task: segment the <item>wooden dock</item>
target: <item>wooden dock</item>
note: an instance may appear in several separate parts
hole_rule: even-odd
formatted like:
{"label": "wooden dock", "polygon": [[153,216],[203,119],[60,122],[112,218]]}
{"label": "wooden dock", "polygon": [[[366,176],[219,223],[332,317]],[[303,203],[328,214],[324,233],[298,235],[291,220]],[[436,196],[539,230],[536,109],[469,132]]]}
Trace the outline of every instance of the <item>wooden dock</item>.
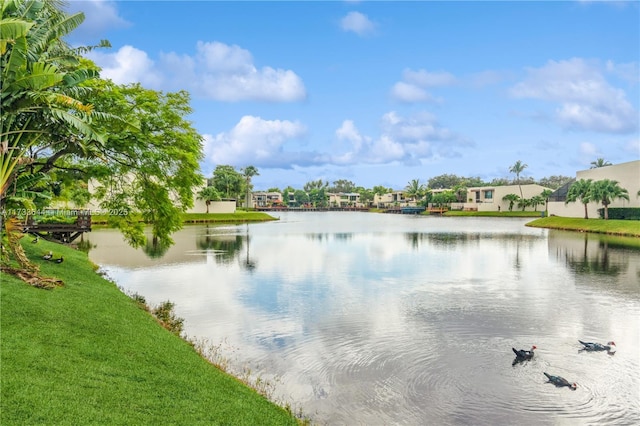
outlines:
{"label": "wooden dock", "polygon": [[432,207],[426,210],[430,213],[428,214],[433,214],[444,215],[442,214],[448,211],[448,208],[436,208]]}
{"label": "wooden dock", "polygon": [[78,210],[73,212],[76,218],[74,223],[42,223],[32,216],[28,216],[25,221],[22,228],[23,232],[33,234],[47,240],[54,240],[65,243],[71,243],[86,232],[91,232],[91,211]]}

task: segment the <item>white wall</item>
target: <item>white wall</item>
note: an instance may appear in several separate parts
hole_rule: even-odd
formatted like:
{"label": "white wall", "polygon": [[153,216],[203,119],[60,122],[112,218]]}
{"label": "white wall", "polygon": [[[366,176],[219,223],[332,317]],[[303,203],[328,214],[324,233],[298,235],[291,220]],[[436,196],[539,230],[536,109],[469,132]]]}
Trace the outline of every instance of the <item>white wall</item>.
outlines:
{"label": "white wall", "polygon": [[[630,162],[592,169],[583,170],[576,173],[576,180],[585,179],[591,179],[594,181],[606,179],[616,180],[622,188],[627,189],[629,197],[629,201],[618,199],[614,200],[609,207],[640,207],[640,198],[637,194],[640,189],[640,160]],[[563,202],[549,202],[549,213],[558,216],[584,218],[584,205],[579,201],[566,204]],[[592,202],[587,204],[588,218],[599,218],[598,210],[603,207],[600,203]]]}

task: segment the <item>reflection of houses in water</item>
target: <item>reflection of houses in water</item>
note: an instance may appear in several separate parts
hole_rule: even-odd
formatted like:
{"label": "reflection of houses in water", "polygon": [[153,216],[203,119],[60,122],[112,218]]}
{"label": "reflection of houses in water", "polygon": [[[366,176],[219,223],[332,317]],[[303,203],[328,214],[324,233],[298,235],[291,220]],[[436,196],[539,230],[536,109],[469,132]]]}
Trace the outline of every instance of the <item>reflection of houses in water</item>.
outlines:
{"label": "reflection of houses in water", "polygon": [[[92,232],[87,239],[87,244],[91,245],[90,259],[98,264],[135,268],[163,264],[201,263],[205,257],[211,257],[217,264],[228,264],[242,257],[245,264],[244,255],[248,255],[247,235],[240,233],[238,228],[204,227],[195,225],[186,227],[173,235],[174,244],[170,246],[154,245],[151,237],[142,249],[136,249],[125,243],[122,235],[117,229],[102,229],[97,232]],[[252,261],[247,261],[248,265],[252,265]]]}
{"label": "reflection of houses in water", "polygon": [[604,281],[600,280],[591,280],[587,278],[592,275],[611,275],[615,280],[606,281],[615,285],[617,290],[635,294],[640,296],[640,250],[624,246],[623,241],[627,238],[585,233],[578,233],[566,231],[549,231],[549,253],[559,261],[564,263],[575,276],[578,285]]}

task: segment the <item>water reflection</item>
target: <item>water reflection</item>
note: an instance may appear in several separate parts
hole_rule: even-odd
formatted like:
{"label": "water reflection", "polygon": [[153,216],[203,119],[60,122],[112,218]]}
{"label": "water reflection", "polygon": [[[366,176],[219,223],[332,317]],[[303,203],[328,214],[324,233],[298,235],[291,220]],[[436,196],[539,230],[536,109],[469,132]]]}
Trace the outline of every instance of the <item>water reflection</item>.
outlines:
{"label": "water reflection", "polygon": [[[584,240],[584,234],[560,233],[524,227],[525,220],[474,218],[431,218],[349,213],[289,213],[275,223],[218,227],[190,226],[175,236],[176,244],[160,259],[136,258],[136,252],[114,243],[112,234],[97,232],[90,235],[96,247],[89,255],[126,289],[144,295],[150,303],[172,300],[190,335],[230,343],[229,357],[240,367],[246,365],[266,379],[279,377],[276,395],[299,406],[320,424],[479,424],[638,423],[640,378],[628,372],[640,371],[640,323],[628,319],[640,317],[638,279],[640,252],[601,244],[599,239]],[[616,341],[619,353],[614,357],[579,352],[579,339],[591,341]],[[579,383],[577,392],[565,392],[545,385],[544,370]],[[538,347],[535,359],[512,366],[514,348],[534,346]],[[606,246],[607,272],[578,265],[587,261],[602,266]]]}
{"label": "water reflection", "polygon": [[[555,255],[557,260],[563,262],[576,277],[578,285],[603,286],[608,290],[618,291],[631,295],[637,296],[640,291],[640,263],[638,255],[640,250],[633,247],[633,241],[624,238],[584,233],[577,233],[562,231],[551,231],[549,235],[549,251]],[[595,279],[599,276],[611,279]]]}

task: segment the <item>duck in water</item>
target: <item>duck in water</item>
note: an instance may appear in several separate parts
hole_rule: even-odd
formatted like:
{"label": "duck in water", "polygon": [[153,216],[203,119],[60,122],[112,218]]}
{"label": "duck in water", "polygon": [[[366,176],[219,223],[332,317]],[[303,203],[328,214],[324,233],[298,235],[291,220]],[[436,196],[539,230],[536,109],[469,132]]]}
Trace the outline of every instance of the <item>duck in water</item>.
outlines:
{"label": "duck in water", "polygon": [[616,344],[612,341],[610,341],[605,345],[598,343],[588,342],[584,342],[580,340],[579,341],[584,347],[580,350],[583,351],[606,351],[609,353],[615,352],[612,348]]}
{"label": "duck in water", "polygon": [[44,255],[42,258],[42,259],[47,260],[51,260],[53,258],[53,254],[52,251],[49,251],[49,253]]}
{"label": "duck in water", "polygon": [[578,384],[574,383],[570,383],[569,381],[562,377],[548,374],[549,373],[544,372],[543,374],[547,377],[549,382],[553,383],[555,386],[560,387],[564,387],[564,386],[568,387],[573,390],[576,390]]}
{"label": "duck in water", "polygon": [[63,256],[60,257],[60,258],[53,260],[54,262],[59,264],[63,262]]}
{"label": "duck in water", "polygon": [[514,348],[511,349],[514,353],[516,357],[513,363],[514,364],[518,363],[523,361],[532,359],[534,355],[534,350],[538,348],[534,345],[533,345],[530,350],[526,350],[522,349],[518,350]]}

